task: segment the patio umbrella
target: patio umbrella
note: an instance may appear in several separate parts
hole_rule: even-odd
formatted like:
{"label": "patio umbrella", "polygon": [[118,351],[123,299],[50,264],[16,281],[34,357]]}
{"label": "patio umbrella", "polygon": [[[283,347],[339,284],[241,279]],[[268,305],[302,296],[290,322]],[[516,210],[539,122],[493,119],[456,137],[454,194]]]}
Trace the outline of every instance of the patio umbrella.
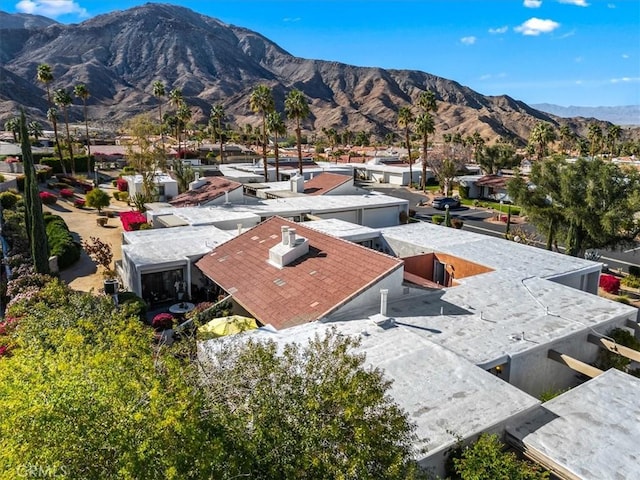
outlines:
{"label": "patio umbrella", "polygon": [[201,326],[197,329],[199,334],[209,336],[215,338],[239,333],[259,328],[258,327],[255,319],[238,315],[229,316],[216,318]]}

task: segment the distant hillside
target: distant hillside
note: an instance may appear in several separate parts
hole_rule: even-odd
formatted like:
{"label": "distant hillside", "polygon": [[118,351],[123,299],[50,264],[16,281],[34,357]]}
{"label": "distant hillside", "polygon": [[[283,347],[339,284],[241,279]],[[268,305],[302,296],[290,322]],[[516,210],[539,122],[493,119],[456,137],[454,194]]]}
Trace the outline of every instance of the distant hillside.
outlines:
{"label": "distant hillside", "polygon": [[[45,27],[58,23],[53,20],[43,16],[26,14],[10,14],[0,10],[0,24],[3,29],[35,28]],[[2,40],[0,36],[0,43]]]}
{"label": "distant hillside", "polygon": [[586,107],[572,106],[566,107],[544,103],[531,105],[533,108],[564,118],[580,117],[589,118],[593,118],[604,121],[607,121],[617,125],[633,125],[640,126],[640,105],[636,105],[609,107]]}
{"label": "distant hillside", "polygon": [[[179,87],[193,112],[193,121],[206,122],[213,104],[222,103],[231,122],[258,126],[260,118],[249,109],[249,94],[257,84],[266,84],[273,89],[277,109],[283,112],[285,95],[293,88],[299,89],[310,99],[312,116],[304,125],[305,130],[318,132],[325,128],[369,132],[381,139],[389,132],[398,133],[397,114],[399,108],[415,102],[420,93],[428,89],[435,92],[439,107],[436,117],[436,141],[444,133],[459,133],[465,137],[477,131],[486,139],[506,138],[524,143],[536,122],[547,121],[559,127],[560,119],[506,96],[484,96],[456,82],[419,71],[356,67],[339,63],[294,57],[277,45],[258,33],[199,14],[186,8],[164,4],[147,4],[142,6],[98,16],[78,24],[66,25],[54,23],[31,29],[41,18],[24,15],[2,15],[0,22],[0,122],[12,116],[18,107],[25,106],[30,116],[44,120],[47,107],[45,90],[36,80],[37,66],[45,62],[51,65],[55,79],[51,87],[72,89],[78,83],[86,83],[91,95],[88,101],[90,117],[95,121],[114,124],[141,112],[156,112],[158,101],[152,94],[153,81],[163,81],[168,91]],[[82,119],[80,102],[76,98],[70,113],[73,122]],[[586,121],[567,121],[576,133],[586,134]]]}

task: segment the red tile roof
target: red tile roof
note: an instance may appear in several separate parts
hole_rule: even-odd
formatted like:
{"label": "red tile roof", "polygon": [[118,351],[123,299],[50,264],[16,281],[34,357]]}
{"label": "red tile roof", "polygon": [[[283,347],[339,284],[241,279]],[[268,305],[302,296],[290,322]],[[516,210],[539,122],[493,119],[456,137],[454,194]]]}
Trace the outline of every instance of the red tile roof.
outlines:
{"label": "red tile roof", "polygon": [[496,188],[502,188],[506,187],[506,183],[508,178],[502,176],[496,175],[485,175],[479,179],[475,182],[477,186],[486,186]]}
{"label": "red tile roof", "polygon": [[351,176],[326,172],[315,176],[304,184],[304,193],[310,195],[323,195],[336,188],[352,180]]}
{"label": "red tile roof", "polygon": [[[197,267],[208,277],[233,296],[236,301],[262,324],[270,324],[279,329],[319,320],[403,265],[403,261],[367,248],[311,229],[279,217],[272,217],[235,238],[219,246],[196,263]],[[270,249],[281,241],[281,226],[295,228],[298,236],[309,240],[309,252],[281,269],[268,263]]]}
{"label": "red tile roof", "polygon": [[193,190],[189,190],[174,197],[169,203],[175,207],[194,206],[208,203],[221,196],[225,193],[240,188],[243,184],[221,177],[204,177],[206,183],[200,187]]}

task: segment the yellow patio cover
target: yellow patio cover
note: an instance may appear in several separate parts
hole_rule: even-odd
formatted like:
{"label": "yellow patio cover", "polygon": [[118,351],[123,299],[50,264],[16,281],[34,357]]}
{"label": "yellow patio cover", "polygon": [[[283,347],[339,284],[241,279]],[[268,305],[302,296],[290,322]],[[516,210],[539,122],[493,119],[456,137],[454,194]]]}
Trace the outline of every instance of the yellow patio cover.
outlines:
{"label": "yellow patio cover", "polygon": [[239,333],[250,330],[257,329],[258,327],[255,319],[238,315],[232,315],[230,316],[216,318],[203,325],[198,328],[198,333],[213,337],[220,337]]}

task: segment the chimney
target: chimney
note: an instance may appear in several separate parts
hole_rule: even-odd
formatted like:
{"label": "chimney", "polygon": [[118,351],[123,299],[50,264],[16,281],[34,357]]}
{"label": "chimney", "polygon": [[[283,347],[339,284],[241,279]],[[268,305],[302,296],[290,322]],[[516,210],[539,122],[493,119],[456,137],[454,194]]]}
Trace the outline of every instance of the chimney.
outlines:
{"label": "chimney", "polygon": [[388,293],[388,289],[381,289],[380,292],[380,313],[381,315],[386,317],[387,315],[387,305]]}
{"label": "chimney", "polygon": [[238,223],[237,225],[237,229],[238,235],[241,235],[242,233],[242,227],[243,227],[242,223]]}
{"label": "chimney", "polygon": [[200,173],[201,172],[197,171],[195,172],[194,173],[194,181],[198,181],[200,177]]}
{"label": "chimney", "polygon": [[225,191],[224,194],[225,198],[225,202],[223,203],[228,204],[230,203],[229,200],[229,195],[228,191]]}
{"label": "chimney", "polygon": [[304,191],[304,177],[298,174],[296,174],[290,178],[290,182],[291,190],[294,193],[303,193]]}
{"label": "chimney", "polygon": [[268,262],[272,265],[278,268],[282,268],[301,257],[305,255],[309,252],[309,241],[305,238],[296,236],[296,229],[285,226],[281,226],[282,241],[273,246],[269,251],[269,257]]}

